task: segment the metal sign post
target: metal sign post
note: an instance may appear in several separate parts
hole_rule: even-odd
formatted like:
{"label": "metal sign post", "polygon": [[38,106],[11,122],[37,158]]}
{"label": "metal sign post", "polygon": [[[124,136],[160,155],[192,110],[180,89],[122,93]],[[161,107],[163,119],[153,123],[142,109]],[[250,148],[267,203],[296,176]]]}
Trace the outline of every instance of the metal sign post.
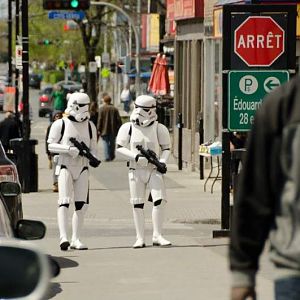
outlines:
{"label": "metal sign post", "polygon": [[[221,229],[213,231],[213,237],[229,236],[231,219],[230,210],[230,163],[231,159],[230,146],[230,131],[249,131],[254,120],[256,110],[259,106],[258,102],[271,90],[288,79],[290,73],[295,73],[296,65],[296,5],[223,5],[223,63],[222,72],[223,92],[222,115],[223,128],[222,137],[222,184],[221,207]],[[275,39],[271,38],[268,32],[274,33]],[[268,30],[262,28],[261,22]]]}

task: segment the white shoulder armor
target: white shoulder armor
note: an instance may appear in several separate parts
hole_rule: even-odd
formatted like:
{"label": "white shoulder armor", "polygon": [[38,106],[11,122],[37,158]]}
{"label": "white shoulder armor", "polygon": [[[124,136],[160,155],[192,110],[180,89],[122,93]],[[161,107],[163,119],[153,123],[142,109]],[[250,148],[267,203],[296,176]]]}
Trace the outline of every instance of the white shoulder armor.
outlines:
{"label": "white shoulder armor", "polygon": [[130,140],[130,133],[132,124],[131,122],[127,122],[122,125],[119,130],[118,133],[116,140],[117,147],[116,151],[123,157],[126,159],[133,160],[135,159],[136,154],[129,149],[127,148],[129,144]]}
{"label": "white shoulder armor", "polygon": [[170,135],[168,130],[166,126],[160,123],[158,123],[157,134],[158,132],[158,141],[161,148],[160,162],[166,163],[169,157],[170,153],[170,143],[171,145],[170,139]]}

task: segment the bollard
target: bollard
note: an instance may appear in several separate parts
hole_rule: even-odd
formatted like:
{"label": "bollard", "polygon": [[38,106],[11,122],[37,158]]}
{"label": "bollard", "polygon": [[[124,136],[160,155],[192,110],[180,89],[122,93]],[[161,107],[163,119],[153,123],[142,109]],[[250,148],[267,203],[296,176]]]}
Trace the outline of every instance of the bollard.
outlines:
{"label": "bollard", "polygon": [[[204,142],[204,134],[203,121],[203,117],[201,113],[201,116],[199,120],[199,129],[198,127],[199,133],[199,145],[202,145]],[[203,180],[204,178],[204,157],[200,155],[199,156],[199,165],[200,179]]]}
{"label": "bollard", "polygon": [[178,169],[181,170],[182,170],[182,131],[183,127],[182,118],[182,113],[178,113],[177,123],[178,131]]}

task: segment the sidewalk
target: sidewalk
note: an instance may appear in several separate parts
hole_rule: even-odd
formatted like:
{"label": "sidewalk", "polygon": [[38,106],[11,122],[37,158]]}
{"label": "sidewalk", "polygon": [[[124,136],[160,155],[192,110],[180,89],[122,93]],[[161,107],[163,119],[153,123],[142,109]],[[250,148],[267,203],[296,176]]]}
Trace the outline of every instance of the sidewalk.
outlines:
{"label": "sidewalk", "polygon": [[[97,170],[91,170],[90,187],[91,206],[88,211],[85,224],[87,241],[90,250],[85,252],[69,252],[63,257],[78,261],[80,271],[74,273],[74,269],[63,269],[61,275],[54,280],[54,285],[60,285],[62,291],[55,294],[54,299],[80,299],[87,294],[89,299],[121,300],[149,299],[178,300],[187,299],[224,300],[229,299],[230,277],[228,269],[227,250],[228,238],[212,239],[212,230],[220,229],[221,193],[221,181],[216,182],[213,193],[203,191],[204,180],[199,180],[199,173],[178,170],[175,160],[171,160],[166,177],[168,200],[166,212],[165,234],[172,242],[174,247],[166,249],[147,247],[138,251],[131,249],[134,239],[134,230],[131,211],[128,201],[129,194],[126,177],[127,170],[123,161],[118,158],[114,162],[108,163],[103,162]],[[47,238],[39,243],[51,254],[61,258],[62,254],[57,248],[57,239],[56,210],[57,194],[52,192],[51,173],[49,169],[44,149],[44,137],[47,121],[43,120],[32,124],[32,138],[38,139],[39,143],[36,148],[39,159],[39,193],[23,194],[24,212],[26,218],[38,218],[46,223],[48,229]],[[272,269],[266,257],[262,257],[262,270],[258,278],[258,300],[273,300],[273,288],[271,279]],[[151,207],[147,203],[145,208],[147,245],[150,245],[151,229]],[[100,158],[103,158],[101,141],[99,143]]]}

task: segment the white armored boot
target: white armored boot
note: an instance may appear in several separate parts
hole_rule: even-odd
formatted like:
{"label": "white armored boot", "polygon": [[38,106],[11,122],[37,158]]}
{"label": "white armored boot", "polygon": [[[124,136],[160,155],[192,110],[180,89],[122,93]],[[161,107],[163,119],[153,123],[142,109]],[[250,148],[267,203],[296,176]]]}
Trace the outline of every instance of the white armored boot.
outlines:
{"label": "white armored boot", "polygon": [[82,209],[74,211],[72,219],[72,237],[70,249],[82,250],[86,250],[89,248],[81,242],[79,238],[80,238],[80,234],[83,226],[84,217],[87,207],[87,206],[85,203],[82,208]]}
{"label": "white armored boot", "polygon": [[70,245],[70,244],[67,238],[68,217],[68,208],[64,206],[60,206],[57,211],[57,215],[59,231],[60,235],[60,247],[62,251],[66,251]]}
{"label": "white armored boot", "polygon": [[145,244],[144,237],[144,228],[145,224],[144,215],[144,210],[140,208],[133,208],[133,213],[134,221],[136,232],[137,239],[134,245],[133,244],[133,248],[142,248],[146,246]]}
{"label": "white armored boot", "polygon": [[162,235],[162,228],[164,217],[164,209],[165,201],[161,201],[163,202],[161,204],[157,206],[153,206],[152,214],[153,230],[153,236],[152,240],[153,242],[153,246],[170,246],[171,244],[171,242],[165,239]]}

